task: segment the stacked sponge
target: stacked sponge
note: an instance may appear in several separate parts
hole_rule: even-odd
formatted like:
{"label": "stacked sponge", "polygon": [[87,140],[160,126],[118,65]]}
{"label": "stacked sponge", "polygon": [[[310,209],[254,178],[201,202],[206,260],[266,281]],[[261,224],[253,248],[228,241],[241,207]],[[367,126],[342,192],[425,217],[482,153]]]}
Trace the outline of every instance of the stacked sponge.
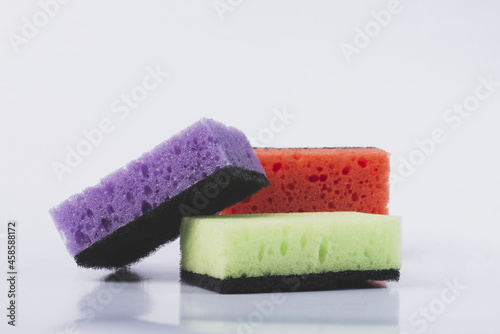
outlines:
{"label": "stacked sponge", "polygon": [[242,132],[209,119],[202,119],[125,166],[105,177],[97,184],[69,198],[50,211],[56,226],[69,252],[80,266],[99,268],[117,268],[126,266],[143,258],[165,243],[181,236],[181,278],[183,282],[223,293],[244,293],[330,289],[343,286],[347,282],[370,280],[398,280],[401,263],[401,217],[388,216],[387,204],[389,199],[389,158],[385,151],[374,148],[271,149],[253,149]]}
{"label": "stacked sponge", "polygon": [[271,183],[269,187],[261,190],[237,204],[224,210],[219,217],[193,217],[184,219],[181,228],[181,278],[184,282],[221,293],[251,293],[277,291],[320,290],[345,286],[345,282],[358,282],[368,280],[399,280],[401,261],[401,218],[387,215],[387,206],[389,198],[389,157],[386,151],[375,148],[255,149]]}

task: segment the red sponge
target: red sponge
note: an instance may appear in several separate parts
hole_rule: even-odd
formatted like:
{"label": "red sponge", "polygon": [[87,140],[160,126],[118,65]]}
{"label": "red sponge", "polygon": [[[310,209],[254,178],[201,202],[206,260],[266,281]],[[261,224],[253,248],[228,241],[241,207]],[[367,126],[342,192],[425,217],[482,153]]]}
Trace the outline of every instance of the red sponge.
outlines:
{"label": "red sponge", "polygon": [[285,149],[264,148],[266,149],[254,149],[269,179],[271,185],[235,205],[224,210],[221,214],[296,212],[351,211],[380,214],[388,214],[387,206],[389,199],[389,176],[390,166],[388,153],[383,150],[375,148],[321,148],[309,149],[305,148]]}

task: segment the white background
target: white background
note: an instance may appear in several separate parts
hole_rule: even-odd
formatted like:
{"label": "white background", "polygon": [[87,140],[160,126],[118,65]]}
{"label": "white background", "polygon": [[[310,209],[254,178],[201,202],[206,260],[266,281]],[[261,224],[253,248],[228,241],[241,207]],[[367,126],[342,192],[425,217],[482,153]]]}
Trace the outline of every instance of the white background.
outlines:
{"label": "white background", "polygon": [[[229,1],[231,9],[219,16],[212,1],[75,1],[59,6],[59,11],[17,50],[10,41],[14,33],[21,36],[25,17],[30,21],[42,10],[37,1],[1,0],[0,9],[0,221],[3,234],[9,218],[19,220],[19,269],[18,326],[12,329],[1,314],[1,332],[52,333],[211,331],[219,332],[330,331],[337,328],[348,332],[465,333],[497,333],[499,254],[499,130],[500,86],[459,124],[443,119],[448,109],[472,97],[481,77],[500,82],[499,2],[401,0],[399,13],[392,15],[389,24],[372,34],[374,38],[349,59],[342,52],[342,43],[354,44],[357,28],[362,30],[376,22],[372,13],[387,9],[389,1]],[[286,294],[286,300],[250,324],[248,319],[259,312],[254,303],[270,299],[267,295],[223,297],[178,284],[179,243],[172,243],[131,269],[144,279],[139,283],[120,285],[121,292],[102,302],[93,316],[83,303],[92,296],[104,300],[111,285],[101,282],[109,272],[79,269],[67,253],[47,212],[50,208],[204,116],[235,126],[251,137],[253,146],[297,147],[310,146],[377,146],[391,153],[393,176],[401,176],[402,160],[417,162],[391,190],[390,214],[404,216],[402,280],[383,289]],[[64,163],[68,147],[75,148],[84,138],[82,131],[96,128],[102,119],[110,118],[115,126],[82,162],[59,181],[52,167],[54,162]],[[171,74],[122,120],[112,109],[112,103],[141,83],[149,67],[158,67]],[[271,138],[262,136],[278,110],[286,110],[295,117]],[[446,139],[423,156],[416,142],[426,141],[439,128]],[[443,301],[449,281],[466,287]],[[0,294],[4,296],[7,289],[3,277]]]}

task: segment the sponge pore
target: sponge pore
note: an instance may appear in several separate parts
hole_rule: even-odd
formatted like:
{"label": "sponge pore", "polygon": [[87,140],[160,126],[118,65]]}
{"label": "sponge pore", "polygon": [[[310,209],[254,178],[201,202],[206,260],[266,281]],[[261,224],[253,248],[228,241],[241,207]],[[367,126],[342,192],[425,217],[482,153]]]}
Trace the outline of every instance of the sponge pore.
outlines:
{"label": "sponge pore", "polygon": [[185,216],[204,214],[213,214],[233,204],[269,184],[264,172],[247,139],[240,131],[209,119],[203,119],[164,142],[122,168],[103,178],[98,185],[90,187],[66,200],[50,211],[56,226],[69,252],[76,260],[79,265],[87,267],[120,267],[134,262],[145,256],[167,241],[175,239],[178,235],[181,218]]}

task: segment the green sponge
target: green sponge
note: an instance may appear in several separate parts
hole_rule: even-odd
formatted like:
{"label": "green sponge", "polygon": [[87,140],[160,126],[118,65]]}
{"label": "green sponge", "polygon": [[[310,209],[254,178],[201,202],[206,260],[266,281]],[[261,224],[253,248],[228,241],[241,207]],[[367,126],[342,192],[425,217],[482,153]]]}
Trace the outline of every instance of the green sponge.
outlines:
{"label": "green sponge", "polygon": [[331,288],[341,282],[348,280],[399,280],[399,269],[401,265],[401,217],[350,212],[320,212],[318,213],[298,213],[235,215],[184,218],[181,227],[181,279],[185,282],[223,293],[260,292],[291,289],[286,283],[299,276],[309,275],[308,279],[301,282],[296,290],[313,290]]}

